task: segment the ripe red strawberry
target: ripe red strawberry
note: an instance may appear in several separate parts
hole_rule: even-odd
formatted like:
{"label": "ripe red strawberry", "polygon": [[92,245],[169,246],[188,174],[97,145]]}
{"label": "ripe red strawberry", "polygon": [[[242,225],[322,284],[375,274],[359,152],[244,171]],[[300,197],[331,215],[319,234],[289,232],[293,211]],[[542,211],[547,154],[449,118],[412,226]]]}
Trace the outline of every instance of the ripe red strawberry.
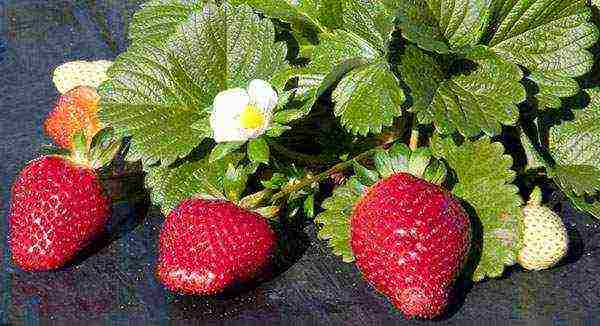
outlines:
{"label": "ripe red strawberry", "polygon": [[189,199],[182,202],[167,217],[160,235],[159,254],[157,273],[159,280],[168,288],[174,291],[189,294],[206,295],[218,293],[238,282],[243,282],[254,278],[268,263],[276,247],[275,235],[263,217],[257,214],[243,209],[230,202],[195,199]]}
{"label": "ripe red strawberry", "polygon": [[93,239],[103,231],[110,212],[109,199],[104,195],[102,186],[95,172],[90,168],[73,163],[60,156],[44,156],[29,163],[20,173],[12,189],[12,201],[9,219],[10,227],[9,242],[14,263],[21,268],[28,271],[42,271],[61,267],[71,259]]}
{"label": "ripe red strawberry", "polygon": [[464,262],[470,246],[470,223],[467,215],[458,202],[450,194],[440,187],[405,173],[399,173],[375,184],[355,206],[351,220],[351,243],[358,267],[368,282],[375,286],[377,290],[385,295],[408,317],[434,318],[444,312],[447,305],[450,290]]}
{"label": "ripe red strawberry", "polygon": [[76,131],[83,130],[89,145],[95,134],[99,132],[101,128],[101,124],[98,118],[97,114],[99,107],[100,96],[94,88],[84,86],[80,86],[69,91],[60,97],[54,109],[49,115],[44,124],[45,131],[54,142],[61,147],[67,149],[72,149],[72,138]]}

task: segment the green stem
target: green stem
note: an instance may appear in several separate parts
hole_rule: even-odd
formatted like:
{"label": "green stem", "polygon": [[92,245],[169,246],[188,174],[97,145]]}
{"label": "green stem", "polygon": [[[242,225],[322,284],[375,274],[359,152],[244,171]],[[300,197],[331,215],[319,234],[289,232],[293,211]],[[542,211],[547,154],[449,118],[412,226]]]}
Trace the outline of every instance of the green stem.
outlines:
{"label": "green stem", "polygon": [[317,175],[308,175],[304,178],[298,182],[288,187],[283,189],[277,193],[273,197],[273,203],[316,182],[320,182],[323,180],[336,173],[342,172],[351,167],[354,162],[359,162],[369,157],[385,147],[388,144],[385,144],[380,146],[373,148],[358,155],[352,159],[335,165],[329,169]]}

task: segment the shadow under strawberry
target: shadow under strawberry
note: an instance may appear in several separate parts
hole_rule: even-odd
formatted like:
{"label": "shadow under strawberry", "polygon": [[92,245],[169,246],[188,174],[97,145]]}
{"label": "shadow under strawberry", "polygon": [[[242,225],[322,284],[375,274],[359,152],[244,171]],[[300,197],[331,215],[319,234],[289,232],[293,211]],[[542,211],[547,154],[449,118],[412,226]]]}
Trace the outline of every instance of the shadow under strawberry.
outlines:
{"label": "shadow under strawberry", "polygon": [[97,254],[107,247],[133,230],[142,223],[149,209],[150,205],[149,198],[148,199],[137,202],[119,204],[113,207],[113,212],[109,221],[106,227],[106,232],[92,242],[77,254],[78,255],[62,268],[71,268],[79,265],[89,258]]}
{"label": "shadow under strawberry", "polygon": [[483,239],[483,226],[474,209],[471,205],[464,201],[460,201],[462,206],[468,214],[470,219],[472,234],[470,250],[463,269],[461,273],[456,280],[446,311],[440,316],[433,320],[442,321],[452,318],[463,306],[466,298],[474,286],[473,277],[475,270],[478,265],[481,258]]}
{"label": "shadow under strawberry", "polygon": [[62,268],[69,268],[80,265],[88,258],[97,254],[117,240],[128,234],[143,222],[151,205],[149,195],[144,189],[142,175],[133,175],[135,176],[107,178],[103,180],[104,187],[113,200],[111,216],[102,235],[94,240],[81,251],[68,263]]}

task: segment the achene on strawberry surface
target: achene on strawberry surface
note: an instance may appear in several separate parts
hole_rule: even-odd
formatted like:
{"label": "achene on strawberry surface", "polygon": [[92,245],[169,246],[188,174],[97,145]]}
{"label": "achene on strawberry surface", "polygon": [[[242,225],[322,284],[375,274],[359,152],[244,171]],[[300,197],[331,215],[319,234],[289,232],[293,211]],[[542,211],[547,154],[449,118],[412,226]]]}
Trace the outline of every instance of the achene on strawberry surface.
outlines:
{"label": "achene on strawberry surface", "polygon": [[109,198],[105,195],[98,177],[93,169],[73,163],[62,157],[56,156],[43,156],[29,163],[20,173],[12,189],[12,199],[9,220],[9,243],[14,263],[21,268],[28,271],[43,271],[62,267],[92,240],[102,233],[110,213]]}
{"label": "achene on strawberry surface", "polygon": [[208,295],[219,293],[234,285],[254,278],[267,266],[276,247],[276,237],[264,217],[241,208],[231,202],[218,200],[189,199],[184,201],[167,216],[160,234],[159,259],[156,272],[159,279],[166,287],[174,291],[187,294]]}
{"label": "achene on strawberry surface", "polygon": [[458,201],[442,188],[406,173],[398,173],[386,179],[376,183],[356,205],[351,218],[351,243],[358,267],[368,282],[375,286],[377,290],[387,296],[397,308],[409,317],[434,318],[442,314],[447,306],[452,286],[463,265],[469,250],[471,233],[469,218]]}

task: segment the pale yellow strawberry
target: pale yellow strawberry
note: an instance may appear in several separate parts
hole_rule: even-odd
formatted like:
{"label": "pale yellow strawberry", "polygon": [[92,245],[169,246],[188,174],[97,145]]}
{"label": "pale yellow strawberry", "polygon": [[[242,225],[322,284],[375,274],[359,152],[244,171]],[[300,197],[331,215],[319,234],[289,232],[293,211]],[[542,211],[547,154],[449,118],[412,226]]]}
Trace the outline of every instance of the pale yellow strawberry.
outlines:
{"label": "pale yellow strawberry", "polygon": [[65,63],[55,69],[53,76],[53,82],[60,93],[63,94],[79,86],[88,86],[93,88],[97,88],[103,82],[107,79],[106,73],[109,67],[112,65],[112,61],[101,60],[92,62],[84,61],[74,61]]}
{"label": "pale yellow strawberry", "polygon": [[560,217],[550,209],[541,205],[541,189],[535,188],[528,203],[523,209],[523,246],[520,251],[518,257],[518,261],[520,265],[529,270],[542,270],[552,267],[564,257],[568,249],[568,238],[566,229]]}

